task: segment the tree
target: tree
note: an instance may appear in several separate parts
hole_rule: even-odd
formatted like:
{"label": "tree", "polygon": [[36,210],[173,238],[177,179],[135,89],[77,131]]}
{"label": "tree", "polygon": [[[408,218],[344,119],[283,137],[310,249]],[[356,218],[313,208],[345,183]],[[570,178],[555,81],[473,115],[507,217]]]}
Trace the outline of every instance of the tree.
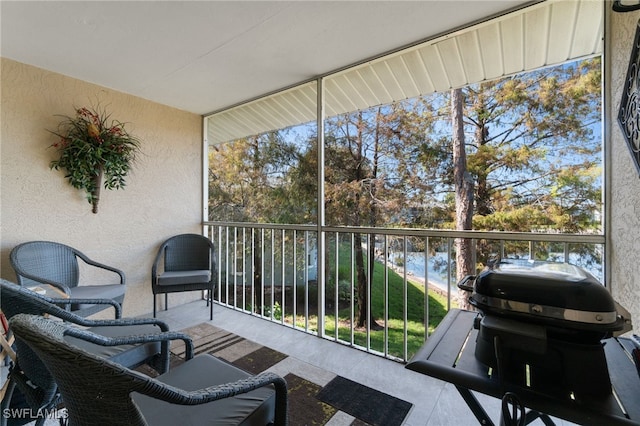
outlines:
{"label": "tree", "polygon": [[250,137],[211,148],[209,156],[209,216],[211,220],[223,220],[279,223],[281,216],[289,211],[281,208],[283,202],[291,198],[288,192],[287,175],[300,157],[299,146],[287,138],[286,131],[279,131]]}
{"label": "tree", "polygon": [[[299,161],[309,161],[309,156],[301,152],[301,146],[288,138],[286,130],[251,137],[214,147],[209,155],[209,220],[249,222],[294,223],[306,215],[308,221],[308,194],[291,184],[292,170],[296,170],[300,173]],[[255,310],[263,305],[263,294],[261,290],[262,277],[261,236],[256,233],[253,237],[252,245],[255,249],[253,259],[253,273],[254,291],[257,299]],[[238,253],[240,260],[245,258],[244,253]],[[238,250],[245,245],[240,244]]]}
{"label": "tree", "polygon": [[[336,120],[333,128],[336,136],[341,133],[338,137],[329,138],[335,145],[327,148],[329,163],[334,167],[325,172],[326,186],[327,216],[335,219],[340,216],[347,220],[349,225],[362,227],[366,220],[365,216],[375,210],[375,202],[368,191],[375,178],[373,174],[373,168],[366,152],[368,148],[365,133],[366,123],[363,119],[363,112],[343,116],[341,120]],[[367,274],[365,268],[362,234],[356,233],[354,237],[355,266],[356,270],[358,311],[356,327],[363,327],[368,320],[374,329],[377,325],[375,318],[367,318],[368,293]]]}
{"label": "tree", "polygon": [[[598,212],[601,208],[601,140],[599,136],[601,105],[601,58],[594,58],[470,86],[458,90],[461,96],[455,103],[452,99],[458,92],[436,94],[423,97],[435,110],[443,111],[442,117],[449,116],[444,107],[462,102],[464,124],[467,177],[474,181],[472,227],[460,226],[467,201],[462,170],[463,163],[452,147],[461,146],[452,142],[451,127],[443,124],[443,118],[430,126],[430,137],[424,140],[417,165],[426,173],[431,169],[437,168],[439,177],[433,177],[433,190],[422,195],[440,200],[442,208],[449,213],[449,220],[422,222],[426,226],[465,229],[519,231],[589,232],[600,228]],[[481,264],[491,253],[490,246],[478,241],[478,259]],[[458,264],[456,268],[469,267]],[[460,128],[454,125],[454,132]]]}
{"label": "tree", "polygon": [[[453,134],[452,143],[453,168],[455,199],[455,221],[457,230],[472,230],[474,185],[470,174],[467,169],[466,151],[463,116],[463,97],[461,89],[452,89],[451,94],[451,117]],[[472,253],[472,240],[467,238],[456,238],[456,268],[457,280],[460,281],[464,276],[475,274]],[[460,308],[469,309],[469,304],[465,290],[459,289],[458,301]]]}
{"label": "tree", "polygon": [[[599,171],[601,141],[593,136],[594,125],[599,125],[601,96],[600,87],[601,71],[600,58],[549,68],[506,79],[485,83],[465,89],[466,102],[465,107],[466,124],[474,136],[473,146],[468,159],[469,171],[476,179],[474,228],[484,225],[481,229],[532,231],[548,228],[563,232],[574,232],[589,229],[594,225],[578,219],[586,212],[592,213],[601,199],[592,197],[599,192],[598,180],[592,178]],[[531,206],[545,214],[532,216],[527,224],[517,222],[517,228],[503,227],[508,223],[487,218],[494,215],[503,216]],[[557,196],[561,191],[567,199],[561,200]],[[567,179],[567,171],[571,171],[572,179]],[[579,169],[586,172],[575,174]]]}
{"label": "tree", "polygon": [[[404,163],[404,157],[397,154],[397,128],[399,118],[396,109],[380,107],[339,116],[328,121],[326,138],[325,187],[326,215],[331,224],[374,227],[391,222],[404,206],[405,193],[399,189],[406,184],[408,169]],[[355,233],[353,247],[357,286],[358,313],[356,327],[363,327],[368,323],[372,329],[381,328],[371,314],[367,316],[368,297],[375,261],[375,251],[371,245],[375,245],[376,235]],[[370,244],[366,261],[363,246],[365,235]]]}

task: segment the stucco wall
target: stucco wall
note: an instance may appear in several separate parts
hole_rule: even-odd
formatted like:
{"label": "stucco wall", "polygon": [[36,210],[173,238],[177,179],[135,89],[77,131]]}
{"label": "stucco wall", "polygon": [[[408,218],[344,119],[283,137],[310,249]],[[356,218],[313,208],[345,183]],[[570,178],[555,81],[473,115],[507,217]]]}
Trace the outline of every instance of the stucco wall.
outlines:
{"label": "stucco wall", "polygon": [[[202,191],[201,155],[202,150],[201,117],[142,99],[3,58],[1,64],[1,229],[0,276],[13,281],[15,276],[8,260],[10,250],[19,243],[31,240],[48,240],[61,242],[77,248],[93,259],[122,269],[128,278],[124,309],[125,315],[132,316],[151,312],[150,268],[156,251],[162,240],[174,234],[201,231]],[[49,170],[49,162],[55,158],[55,150],[48,147],[57,139],[45,129],[55,130],[60,120],[55,114],[74,116],[74,107],[89,106],[97,104],[107,108],[113,118],[128,123],[125,128],[142,140],[142,153],[127,180],[127,186],[124,190],[102,191],[98,214],[93,214],[83,194],[69,185],[62,171]],[[198,297],[197,293],[170,296],[170,304]]]}
{"label": "stucco wall", "polygon": [[611,152],[611,161],[608,165],[611,169],[610,226],[610,233],[609,237],[611,276],[610,282],[614,297],[626,308],[631,311],[635,332],[640,329],[640,178],[634,167],[630,153],[617,122],[617,114],[626,75],[629,58],[638,21],[640,17],[640,11],[630,13],[611,13],[609,37],[610,49],[607,53],[611,67],[609,74],[610,78],[609,94],[611,101],[611,110],[608,116],[611,131],[609,140]]}

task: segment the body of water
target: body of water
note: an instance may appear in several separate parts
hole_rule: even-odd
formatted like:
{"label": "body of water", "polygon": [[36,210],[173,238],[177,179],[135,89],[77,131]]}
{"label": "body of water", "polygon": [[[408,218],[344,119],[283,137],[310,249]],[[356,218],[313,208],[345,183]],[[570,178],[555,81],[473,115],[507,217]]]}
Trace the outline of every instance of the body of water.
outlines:
{"label": "body of water", "polygon": [[[430,283],[446,291],[447,287],[447,253],[438,253],[429,257],[427,270],[425,274],[425,256],[423,252],[407,252],[407,258],[404,266],[406,269],[408,276],[412,276],[424,280],[426,275]],[[403,253],[392,253],[389,258],[392,261],[399,257],[401,259]],[[452,278],[452,287],[455,286],[455,278]],[[403,265],[392,264],[396,267],[402,268]]]}
{"label": "body of water", "polygon": [[[437,252],[435,255],[429,256],[426,274],[430,283],[444,290],[447,289],[447,252]],[[413,276],[422,280],[425,280],[425,256],[423,252],[407,252],[406,264],[405,266],[408,276]],[[602,266],[598,264],[585,264],[579,255],[574,253],[569,253],[569,263],[581,267],[602,282]],[[454,268],[455,266],[455,258],[451,257],[451,284],[452,290],[457,290],[457,285]],[[390,253],[390,262],[398,258],[402,260],[402,253]],[[550,261],[562,261],[562,255],[550,256]],[[402,269],[402,264],[393,263],[394,267]],[[522,259],[512,260],[527,263],[527,259],[523,258]]]}

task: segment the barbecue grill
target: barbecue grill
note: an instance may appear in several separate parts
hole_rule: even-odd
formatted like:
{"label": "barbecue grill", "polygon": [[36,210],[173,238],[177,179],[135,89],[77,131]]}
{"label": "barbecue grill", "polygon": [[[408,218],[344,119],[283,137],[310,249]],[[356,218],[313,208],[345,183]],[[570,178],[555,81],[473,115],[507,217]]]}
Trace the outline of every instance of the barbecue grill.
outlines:
{"label": "barbecue grill", "polygon": [[494,370],[504,383],[513,383],[546,393],[576,399],[583,395],[608,395],[612,390],[603,347],[609,338],[631,328],[628,313],[616,304],[607,289],[593,276],[579,267],[564,263],[535,262],[515,264],[501,262],[497,267],[484,271],[476,276],[465,277],[457,286],[471,292],[469,301],[479,312],[474,325],[478,331],[475,354],[477,359]]}

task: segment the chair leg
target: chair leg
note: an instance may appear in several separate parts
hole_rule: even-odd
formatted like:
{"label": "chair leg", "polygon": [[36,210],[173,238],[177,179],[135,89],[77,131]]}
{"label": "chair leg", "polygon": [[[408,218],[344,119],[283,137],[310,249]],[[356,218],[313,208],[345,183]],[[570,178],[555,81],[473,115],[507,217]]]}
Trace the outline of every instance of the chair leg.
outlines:
{"label": "chair leg", "polygon": [[157,297],[154,293],[153,298],[153,318],[156,318],[156,301]]}
{"label": "chair leg", "polygon": [[168,310],[168,293],[165,293],[165,310]]}

